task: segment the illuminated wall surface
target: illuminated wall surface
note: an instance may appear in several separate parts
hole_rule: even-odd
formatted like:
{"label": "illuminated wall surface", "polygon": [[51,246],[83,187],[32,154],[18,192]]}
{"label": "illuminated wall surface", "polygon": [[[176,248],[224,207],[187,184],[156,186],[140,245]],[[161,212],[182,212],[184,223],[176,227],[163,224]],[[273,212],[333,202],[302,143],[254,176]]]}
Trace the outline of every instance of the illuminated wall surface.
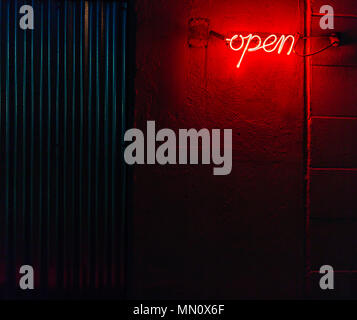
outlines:
{"label": "illuminated wall surface", "polygon": [[[34,1],[35,28],[33,32],[20,30],[13,15],[24,1],[7,1],[1,0],[1,78],[0,266],[0,289],[3,296],[31,297],[16,289],[19,265],[33,264],[36,274],[36,283],[41,289],[33,296],[104,295],[137,298],[219,298],[357,298],[357,292],[357,188],[357,89],[357,6],[355,0],[137,0],[127,30],[123,29],[124,11],[119,1]],[[147,120],[155,120],[158,128],[233,129],[233,170],[229,176],[213,176],[210,167],[201,165],[176,166],[138,165],[127,175],[123,164],[121,139],[123,130],[133,126],[145,131]],[[342,45],[308,58],[260,50],[247,54],[238,70],[239,55],[218,38],[210,37],[207,47],[188,47],[188,22],[193,17],[209,18],[210,29],[230,37],[241,32],[259,34],[294,35],[298,33],[320,35],[327,33],[319,27],[319,9],[326,3],[335,8],[335,31],[341,34]],[[319,287],[319,267],[325,264],[332,265],[335,271],[335,291],[322,291]],[[127,70],[127,85],[135,78],[135,87],[125,90],[123,59],[123,33],[133,44],[126,58],[135,59],[135,70]],[[306,42],[306,49],[314,51],[324,45],[320,38]],[[131,102],[125,103],[123,91]]]}
{"label": "illuminated wall surface", "polygon": [[[135,108],[137,125],[145,128],[146,119],[155,119],[159,128],[233,128],[233,170],[229,176],[213,177],[207,167],[139,167],[135,170],[133,264],[134,276],[132,294],[144,297],[262,298],[331,297],[357,297],[356,269],[357,265],[356,208],[356,174],[357,160],[356,146],[357,22],[356,0],[313,0],[308,2],[291,0],[225,0],[163,1],[137,0],[136,5],[137,16],[136,79],[137,96]],[[319,28],[320,17],[312,16],[309,12],[318,13],[321,5],[331,4],[335,10],[335,32],[340,32],[345,44],[307,59],[293,55],[259,52],[247,54],[240,68],[236,68],[240,55],[226,47],[222,40],[211,37],[206,48],[188,48],[187,43],[189,18],[195,17],[209,18],[211,30],[230,36],[240,33],[292,34],[310,32],[316,36],[331,32]],[[330,263],[337,271],[335,285],[336,290],[328,292],[319,289],[320,275],[315,273],[323,264]],[[319,39],[312,39],[310,45],[312,52],[324,46]]]}

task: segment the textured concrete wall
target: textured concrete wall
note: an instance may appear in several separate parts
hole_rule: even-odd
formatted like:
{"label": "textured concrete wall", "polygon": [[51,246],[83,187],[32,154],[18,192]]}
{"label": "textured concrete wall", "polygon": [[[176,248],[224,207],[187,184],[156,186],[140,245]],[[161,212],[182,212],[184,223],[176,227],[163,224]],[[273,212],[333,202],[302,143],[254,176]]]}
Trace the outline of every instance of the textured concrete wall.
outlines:
{"label": "textured concrete wall", "polygon": [[226,48],[220,40],[211,39],[207,49],[189,48],[187,44],[188,22],[191,17],[209,18],[213,30],[223,33],[239,31],[288,33],[303,32],[302,8],[297,0],[239,0],[137,0],[137,63],[135,121],[137,127],[145,130],[147,120],[155,120],[158,128],[233,128],[233,172],[228,176],[213,176],[211,166],[139,166],[135,168],[134,201],[133,259],[131,292],[134,297],[157,298],[292,298],[301,296],[304,278],[304,173],[303,169],[304,73],[303,60],[296,56],[257,53],[248,56],[240,70],[235,69],[239,56]]}

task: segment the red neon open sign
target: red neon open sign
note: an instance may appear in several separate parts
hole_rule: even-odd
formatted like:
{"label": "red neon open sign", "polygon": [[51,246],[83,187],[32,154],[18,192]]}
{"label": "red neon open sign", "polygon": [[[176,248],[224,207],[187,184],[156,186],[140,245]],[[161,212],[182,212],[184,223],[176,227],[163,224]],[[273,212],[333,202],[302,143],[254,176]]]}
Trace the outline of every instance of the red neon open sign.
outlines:
{"label": "red neon open sign", "polygon": [[290,55],[294,47],[295,41],[295,37],[292,35],[281,35],[280,38],[277,35],[273,34],[270,35],[263,40],[260,36],[251,34],[246,36],[240,35],[235,35],[231,38],[226,38],[226,40],[229,44],[230,48],[235,51],[243,50],[237,66],[239,68],[247,52],[252,52],[257,51],[261,49],[268,53],[276,51],[280,54],[283,50],[284,46],[287,42],[291,44],[287,52],[287,55]]}

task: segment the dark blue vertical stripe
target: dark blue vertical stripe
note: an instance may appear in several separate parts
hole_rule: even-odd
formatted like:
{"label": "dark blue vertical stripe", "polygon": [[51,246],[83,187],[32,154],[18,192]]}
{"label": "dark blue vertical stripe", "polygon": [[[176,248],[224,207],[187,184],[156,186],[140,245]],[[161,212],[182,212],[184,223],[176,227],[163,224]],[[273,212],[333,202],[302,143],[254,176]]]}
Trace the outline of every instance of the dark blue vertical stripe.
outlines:
{"label": "dark blue vertical stripe", "polygon": [[55,225],[56,225],[55,229],[56,235],[55,233],[56,263],[57,282],[56,284],[58,288],[61,284],[58,282],[60,281],[59,274],[62,274],[62,270],[58,270],[63,266],[59,262],[59,258],[61,255],[59,251],[60,236],[59,231],[59,225],[60,221],[59,216],[59,206],[60,202],[59,199],[60,195],[59,176],[60,167],[59,169],[60,153],[59,154],[60,143],[60,112],[59,108],[60,90],[60,10],[58,6],[57,13],[57,41],[56,54],[57,58],[56,63],[56,184],[55,182],[56,190],[55,218],[56,220]]}
{"label": "dark blue vertical stripe", "polygon": [[[104,245],[106,249],[108,246],[108,218],[109,214],[108,209],[109,201],[108,197],[109,193],[108,191],[109,183],[109,123],[109,101],[108,103],[109,95],[109,31],[110,33],[109,24],[109,20],[110,10],[109,4],[106,4],[106,15],[105,19],[106,23],[105,32],[106,37],[105,40],[105,91],[104,114],[104,168],[105,172],[104,189],[104,213],[105,217],[104,226]],[[106,266],[108,261],[107,256],[107,250],[104,250],[104,266]],[[108,268],[105,268],[105,281],[107,281],[108,275]]]}
{"label": "dark blue vertical stripe", "polygon": [[[14,152],[13,163],[14,167],[13,178],[13,233],[14,231],[13,238],[13,251],[14,261],[16,264],[17,250],[17,205],[17,170],[18,154],[17,156],[18,150],[18,85],[18,79],[17,72],[18,74],[17,61],[17,19],[14,19],[14,140],[13,144]],[[14,7],[14,17],[18,16],[17,15],[17,0],[15,0]]]}
{"label": "dark blue vertical stripe", "polygon": [[[2,134],[2,78],[0,75],[0,133]],[[2,51],[0,47],[0,74],[2,73],[2,65],[3,67],[2,60]],[[2,6],[3,2],[1,0],[0,3],[0,19],[3,19],[3,10]],[[0,29],[0,42],[2,45],[2,32]]]}
{"label": "dark blue vertical stripe", "polygon": [[96,275],[96,284],[98,284],[98,222],[99,200],[99,189],[98,191],[99,183],[99,162],[100,132],[100,95],[99,80],[100,76],[99,71],[99,41],[100,33],[99,35],[100,12],[100,3],[98,0],[97,5],[97,10],[96,33],[96,130],[96,155],[95,160],[96,158],[95,171],[95,223],[95,243],[96,261],[95,265]]}
{"label": "dark blue vertical stripe", "polygon": [[[122,216],[120,236],[121,239],[120,244],[120,269],[121,277],[120,275],[121,283],[122,287],[124,287],[125,267],[125,260],[126,258],[125,253],[126,249],[125,242],[126,215],[126,167],[124,159],[124,144],[121,144],[121,216]],[[124,141],[124,136],[126,128],[126,31],[127,7],[126,3],[122,3],[122,14],[121,35],[122,41],[121,45],[122,49],[121,72],[121,141]]]}
{"label": "dark blue vertical stripe", "polygon": [[[64,79],[64,99],[63,122],[63,142],[64,146],[63,165],[63,253],[66,278],[64,281],[67,281],[68,277],[68,268],[67,245],[67,197],[67,149],[67,143],[68,135],[67,131],[68,111],[68,95],[67,88],[68,84],[67,73],[67,20],[68,2],[69,1],[65,0],[64,9],[64,37],[63,48],[64,61],[63,65]],[[66,283],[63,283],[64,287],[66,287]]]}
{"label": "dark blue vertical stripe", "polygon": [[6,227],[5,230],[6,234],[5,239],[5,253],[7,268],[7,277],[9,277],[10,257],[9,247],[10,243],[9,235],[9,229],[10,201],[9,196],[10,174],[10,111],[9,105],[10,93],[10,89],[9,85],[10,81],[9,77],[10,65],[10,2],[8,2],[7,5],[6,33],[6,78],[5,101],[5,148],[6,162],[5,166],[6,170],[5,204],[5,213],[6,211],[5,222]]}
{"label": "dark blue vertical stripe", "polygon": [[22,103],[23,109],[22,120],[23,118],[22,125],[22,134],[23,132],[22,141],[22,228],[22,246],[25,246],[26,226],[26,144],[26,130],[27,126],[26,123],[27,119],[26,112],[26,93],[27,85],[26,87],[27,73],[27,31],[24,31],[24,39],[23,62],[23,80]]}
{"label": "dark blue vertical stripe", "polygon": [[91,217],[92,209],[92,204],[91,200],[92,196],[91,192],[92,188],[92,173],[91,175],[92,167],[92,163],[91,159],[92,155],[92,36],[93,14],[93,5],[90,1],[88,4],[89,8],[88,19],[88,23],[89,53],[89,57],[88,61],[89,66],[89,70],[88,101],[88,193],[87,197],[88,215],[88,270],[88,285],[95,279],[92,275],[93,270],[92,261],[92,256],[93,236],[91,232],[92,228],[92,215]]}
{"label": "dark blue vertical stripe", "polygon": [[[72,8],[73,8],[72,13],[72,25],[73,23],[72,29],[73,33],[72,52],[72,133],[71,131],[72,139],[72,158],[71,162],[72,172],[72,242],[75,235],[75,201],[76,200],[75,195],[75,173],[76,175],[75,168],[76,132],[76,125],[75,121],[76,111],[76,18],[76,5],[77,4],[73,3]],[[71,258],[73,263],[72,266],[72,275],[75,276],[75,266],[74,261],[76,260],[74,247],[72,245],[72,254]],[[74,281],[74,277],[72,280]]]}
{"label": "dark blue vertical stripe", "polygon": [[[31,264],[33,260],[32,258],[33,240],[33,226],[34,204],[34,162],[35,150],[34,152],[35,144],[34,140],[35,138],[34,134],[35,126],[35,96],[34,91],[35,93],[34,72],[35,74],[34,67],[34,32],[31,32],[31,132],[30,136],[31,140],[30,155],[30,200],[31,203],[30,208],[30,217],[29,234],[30,232],[29,240],[30,242],[29,249],[31,252],[29,253],[30,259]],[[32,5],[34,8],[34,0],[32,0]]]}
{"label": "dark blue vertical stripe", "polygon": [[[82,261],[83,257],[82,254],[83,250],[82,245],[82,211],[83,205],[82,184],[84,183],[83,176],[83,164],[82,166],[83,158],[83,134],[84,112],[84,103],[83,98],[84,100],[83,83],[83,0],[81,0],[80,7],[80,139],[79,144],[80,142],[79,151],[79,241],[78,245],[79,249],[79,256],[80,270],[82,270]],[[80,282],[80,284],[82,280],[82,276]]]}
{"label": "dark blue vertical stripe", "polygon": [[112,173],[111,197],[112,203],[112,210],[111,239],[112,243],[111,260],[111,266],[112,286],[115,282],[115,268],[114,270],[116,245],[115,238],[116,214],[116,197],[115,193],[116,177],[116,154],[117,150],[116,148],[117,138],[116,140],[117,132],[117,91],[116,93],[117,88],[116,77],[117,73],[116,66],[116,40],[116,30],[117,26],[116,23],[117,15],[116,4],[114,1],[112,10],[113,14],[112,39],[112,45],[113,49],[112,54],[112,93],[113,95],[112,112]]}
{"label": "dark blue vertical stripe", "polygon": [[[2,118],[3,114],[2,107],[3,109],[2,100],[2,93],[3,95],[2,86],[2,75],[3,69],[2,71],[3,66],[2,59],[2,49],[0,46],[0,140],[2,144],[2,139],[3,133],[2,128],[3,130],[2,123]],[[0,19],[3,19],[3,12],[2,3],[0,0]],[[0,158],[1,164],[3,160],[2,145],[0,145]],[[0,237],[0,241],[2,241],[5,245],[5,238],[2,237],[5,236],[6,231]],[[0,30],[0,42],[2,45],[2,30]],[[8,227],[6,226],[1,226],[5,229]],[[3,173],[3,169],[0,169],[0,172]],[[3,256],[4,260],[7,256]],[[6,184],[4,188],[7,188]],[[7,250],[4,248],[3,248],[3,249]],[[0,184],[1,185],[2,181]],[[6,211],[5,214],[6,216]]]}
{"label": "dark blue vertical stripe", "polygon": [[39,241],[38,245],[39,249],[39,260],[41,267],[42,272],[42,232],[43,228],[42,217],[42,209],[43,211],[42,202],[42,194],[43,190],[42,183],[42,158],[43,148],[42,144],[43,136],[43,122],[42,124],[43,116],[43,62],[44,64],[43,57],[43,50],[44,42],[43,44],[44,28],[44,5],[42,1],[40,5],[41,7],[41,24],[40,55],[40,75],[39,108],[39,178],[38,176],[39,182],[39,211],[38,209],[39,215],[39,222],[38,220],[39,228]]}
{"label": "dark blue vertical stripe", "polygon": [[52,129],[51,120],[52,105],[51,98],[51,62],[51,1],[48,1],[47,34],[47,88],[48,96],[47,125],[47,187],[47,211],[46,242],[46,255],[47,259],[46,264],[47,269],[49,265],[50,251],[50,230],[51,208],[51,154],[51,133]]}

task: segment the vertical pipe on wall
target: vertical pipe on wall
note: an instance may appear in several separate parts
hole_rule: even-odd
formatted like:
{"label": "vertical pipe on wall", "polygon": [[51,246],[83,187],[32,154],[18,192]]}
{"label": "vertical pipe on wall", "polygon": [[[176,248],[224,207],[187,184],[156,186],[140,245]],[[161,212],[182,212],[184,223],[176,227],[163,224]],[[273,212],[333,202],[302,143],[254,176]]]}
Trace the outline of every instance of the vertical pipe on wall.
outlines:
{"label": "vertical pipe on wall", "polygon": [[[310,147],[311,141],[311,136],[310,119],[311,115],[310,111],[311,103],[311,57],[304,57],[304,68],[305,76],[304,74],[305,84],[305,102],[304,100],[305,108],[305,120],[304,127],[305,125],[306,138],[304,142],[306,146],[305,155],[306,153],[305,169],[307,178],[305,182],[306,195],[305,210],[306,214],[305,235],[305,275],[306,279],[305,284],[305,293],[309,292],[309,284],[308,282],[311,270],[310,251],[310,193],[311,151]],[[304,6],[305,6],[304,26],[304,30],[305,36],[309,37],[311,34],[311,21],[312,13],[310,0],[305,0]],[[310,39],[308,38],[305,42],[305,49],[304,47],[305,54],[310,54]]]}

